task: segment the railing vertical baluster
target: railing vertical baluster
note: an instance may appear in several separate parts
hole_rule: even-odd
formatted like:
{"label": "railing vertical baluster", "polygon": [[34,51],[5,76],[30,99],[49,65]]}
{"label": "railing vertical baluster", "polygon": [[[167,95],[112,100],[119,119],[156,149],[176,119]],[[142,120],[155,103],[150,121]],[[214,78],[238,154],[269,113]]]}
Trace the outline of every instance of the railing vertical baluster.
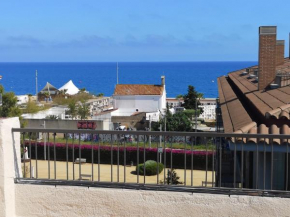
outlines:
{"label": "railing vertical baluster", "polygon": [[205,176],[206,174],[205,181],[205,187],[207,187],[208,179],[208,146],[207,137],[206,139],[206,172]]}
{"label": "railing vertical baluster", "polygon": [[[29,144],[29,150],[30,164],[29,162],[30,166],[30,178],[32,178],[32,164],[31,160],[32,162],[31,148],[31,139],[30,137]],[[35,141],[35,145],[37,142],[37,138]]]}
{"label": "railing vertical baluster", "polygon": [[52,134],[54,135],[54,179],[56,179],[56,150],[55,141],[56,133]]}
{"label": "railing vertical baluster", "polygon": [[120,166],[119,159],[119,154],[120,150],[119,146],[121,145],[121,139],[122,135],[118,134],[117,133],[117,138],[119,138],[119,141],[117,143],[117,181],[119,184],[119,164]]}
{"label": "railing vertical baluster", "polygon": [[79,147],[79,179],[80,181],[82,177],[81,176],[81,134],[79,134],[79,145],[78,143]]}
{"label": "railing vertical baluster", "polygon": [[289,152],[288,147],[288,140],[287,138],[286,149],[286,184],[285,189],[287,192],[288,188],[288,156]]}
{"label": "railing vertical baluster", "polygon": [[186,187],[186,143],[187,145],[186,140],[186,136],[183,138],[185,139],[184,144],[184,184]]}
{"label": "railing vertical baluster", "polygon": [[212,187],[214,187],[214,180],[215,182],[214,175],[214,170],[215,172],[214,167],[214,159],[216,152],[214,152],[214,144],[212,144]]}
{"label": "railing vertical baluster", "polygon": [[[236,188],[236,142],[234,142],[234,165],[233,180],[233,187]],[[235,141],[237,141],[237,138],[235,138]]]}
{"label": "railing vertical baluster", "polygon": [[172,172],[173,168],[173,163],[172,148],[173,139],[172,137],[171,142],[170,147],[171,145],[170,150],[171,148],[170,155],[171,155],[170,158],[171,159],[170,162],[170,167],[171,171],[170,178],[170,184],[172,185],[173,184],[172,181],[173,181],[172,176],[173,172],[172,174],[173,170]]}
{"label": "railing vertical baluster", "polygon": [[[100,147],[101,149],[100,141],[98,143],[98,182],[100,182]],[[106,135],[103,135],[102,138],[102,146],[104,142],[104,136]],[[100,140],[100,135],[98,136],[98,140]]]}
{"label": "railing vertical baluster", "polygon": [[124,141],[124,183],[126,183],[126,141]]}
{"label": "railing vertical baluster", "polygon": [[144,139],[143,154],[143,162],[144,160],[143,169],[144,183],[145,185],[146,183],[146,164],[145,166],[146,159],[146,151],[145,147],[146,147],[145,135],[144,134]]}
{"label": "railing vertical baluster", "polygon": [[244,139],[242,139],[241,148],[241,188],[243,188],[244,184],[243,186],[244,180]]}
{"label": "railing vertical baluster", "polygon": [[137,182],[139,185],[139,165],[138,167],[139,163],[139,143],[140,135],[138,135],[137,138],[137,160],[136,164],[137,172]]}
{"label": "railing vertical baluster", "polygon": [[259,161],[258,163],[259,159],[259,152],[258,147],[259,149],[258,145],[258,141],[256,144],[256,189],[258,189],[258,187],[259,175],[258,177],[259,171],[258,165]]}
{"label": "railing vertical baluster", "polygon": [[264,163],[263,167],[264,165],[263,172],[263,188],[265,191],[266,187],[266,148],[265,139],[264,137],[264,142],[263,147],[264,151],[263,149],[264,153],[263,152],[264,156],[264,160],[263,165]]}
{"label": "railing vertical baluster", "polygon": [[[25,163],[26,159],[25,154],[25,133],[23,133],[23,158],[24,168],[24,172],[23,177],[26,178],[26,163],[25,165],[26,161]],[[29,135],[29,141],[30,139],[30,133]]]}
{"label": "railing vertical baluster", "polygon": [[48,133],[48,141],[47,145],[48,151],[48,178],[49,180],[51,175],[50,168],[50,146],[49,139],[50,141],[49,131]]}
{"label": "railing vertical baluster", "polygon": [[164,134],[164,150],[163,148],[164,152],[164,181],[163,183],[165,186],[166,182],[166,137]]}
{"label": "railing vertical baluster", "polygon": [[221,179],[222,175],[222,137],[220,137],[219,153],[219,186],[221,189],[222,184],[221,186],[221,181],[222,177]]}
{"label": "railing vertical baluster", "polygon": [[274,158],[273,145],[273,141],[271,138],[271,185],[270,189],[273,190],[273,162]]}
{"label": "railing vertical baluster", "polygon": [[38,147],[36,146],[38,146],[36,141],[35,146],[35,151],[36,165],[36,179],[38,179],[38,152],[37,154],[38,150],[37,151]]}
{"label": "railing vertical baluster", "polygon": [[[159,150],[160,144],[157,144],[157,186],[159,183],[159,165],[160,161],[159,156],[160,155]],[[161,138],[159,142],[161,143]],[[161,137],[161,135],[158,136]]]}
{"label": "railing vertical baluster", "polygon": [[92,133],[91,135],[91,153],[92,151],[91,156],[91,166],[92,180],[90,181],[94,181],[94,144],[93,146],[94,138]]}
{"label": "railing vertical baluster", "polygon": [[[193,141],[191,141],[191,186],[193,186]],[[192,137],[191,138],[192,140]],[[196,137],[195,138],[196,140]]]}
{"label": "railing vertical baluster", "polygon": [[75,158],[74,143],[75,135],[73,132],[72,137],[73,137],[72,140],[72,159],[73,173],[73,180],[75,180]]}
{"label": "railing vertical baluster", "polygon": [[69,175],[68,160],[68,133],[65,134],[66,140],[66,172],[67,180],[69,180]]}
{"label": "railing vertical baluster", "polygon": [[111,134],[111,182],[113,182],[113,134]]}

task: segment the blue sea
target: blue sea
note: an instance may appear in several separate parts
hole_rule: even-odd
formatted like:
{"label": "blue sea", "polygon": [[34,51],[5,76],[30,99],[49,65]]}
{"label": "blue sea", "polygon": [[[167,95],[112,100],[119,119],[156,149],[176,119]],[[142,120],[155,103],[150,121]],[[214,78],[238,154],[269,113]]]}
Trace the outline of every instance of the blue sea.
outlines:
{"label": "blue sea", "polygon": [[[0,63],[0,73],[3,77],[0,82],[4,87],[6,91],[12,91],[19,95],[31,93],[35,95],[35,70],[38,70],[38,88],[39,92],[45,85],[48,81],[57,88],[59,88],[71,79],[78,88],[84,88],[92,93],[104,93],[106,97],[112,95],[117,81],[116,70],[116,63],[110,62],[100,63],[102,62],[93,63],[85,62],[83,63]],[[257,64],[256,62],[122,62],[118,63],[119,73],[119,84],[160,84],[162,75],[166,76],[166,89],[168,97],[174,97],[180,94],[186,94],[188,85],[193,85],[198,92],[204,93],[205,97],[218,97],[217,86],[217,77],[224,75],[230,72]]]}

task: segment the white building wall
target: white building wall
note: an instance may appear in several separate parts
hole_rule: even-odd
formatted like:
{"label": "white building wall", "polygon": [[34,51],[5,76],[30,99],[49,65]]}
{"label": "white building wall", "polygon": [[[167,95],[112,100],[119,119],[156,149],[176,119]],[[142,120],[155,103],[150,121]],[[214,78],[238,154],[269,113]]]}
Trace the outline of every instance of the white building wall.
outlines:
{"label": "white building wall", "polygon": [[290,210],[288,198],[249,196],[224,195],[212,194],[206,194],[177,192],[132,190],[86,187],[56,186],[16,184],[16,216],[26,217],[61,216],[67,217],[88,216],[141,216],[160,217],[193,216],[197,217],[201,216],[216,217],[233,216],[237,217],[252,216],[254,217],[259,216],[267,217],[278,216],[289,216]]}
{"label": "white building wall", "polygon": [[215,120],[216,118],[216,99],[214,98],[205,98],[200,100],[201,105],[198,107],[203,108],[204,112],[198,117],[207,120]]}
{"label": "white building wall", "polygon": [[65,107],[52,107],[52,108],[45,110],[39,112],[35,114],[24,114],[21,116],[25,119],[45,119],[47,116],[52,115],[58,116],[60,119],[64,119],[65,117],[65,111],[68,109]]}
{"label": "white building wall", "polygon": [[155,96],[151,95],[137,95],[135,96],[114,96],[114,108],[115,108],[119,109],[114,113],[113,117],[114,115],[125,116],[129,116],[131,115],[138,110],[138,112],[155,112],[166,108],[166,96],[164,95],[159,95]]}
{"label": "white building wall", "polygon": [[29,99],[29,96],[27,95],[20,95],[16,96],[17,98],[17,105],[19,105],[23,104],[28,103]]}

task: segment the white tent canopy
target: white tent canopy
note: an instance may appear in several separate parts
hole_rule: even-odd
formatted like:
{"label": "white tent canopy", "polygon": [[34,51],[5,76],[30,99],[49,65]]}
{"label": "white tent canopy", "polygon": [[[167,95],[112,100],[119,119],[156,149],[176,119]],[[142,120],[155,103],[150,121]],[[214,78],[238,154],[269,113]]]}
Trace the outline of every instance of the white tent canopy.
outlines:
{"label": "white tent canopy", "polygon": [[70,95],[74,95],[78,93],[79,91],[79,90],[74,84],[71,79],[70,81],[65,84],[60,88],[59,87],[59,91],[64,90],[66,90],[66,93]]}

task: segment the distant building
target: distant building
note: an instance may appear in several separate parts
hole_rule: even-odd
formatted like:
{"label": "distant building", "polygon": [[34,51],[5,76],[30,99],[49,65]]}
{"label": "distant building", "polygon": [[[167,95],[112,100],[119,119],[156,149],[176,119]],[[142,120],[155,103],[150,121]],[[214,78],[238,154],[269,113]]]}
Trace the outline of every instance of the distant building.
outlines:
{"label": "distant building", "polygon": [[98,115],[100,113],[105,110],[108,110],[111,106],[112,108],[112,101],[110,97],[97,97],[99,98],[90,99],[86,101],[87,102],[85,103],[89,105],[90,113],[90,114],[94,115]]}
{"label": "distant building", "polygon": [[181,107],[181,106],[184,102],[184,101],[181,97],[180,99],[172,98],[167,98],[166,101],[169,107],[169,108],[180,107]]}
{"label": "distant building", "polygon": [[23,104],[28,103],[29,99],[29,96],[27,95],[18,95],[16,96],[17,98],[17,105],[19,105]]}
{"label": "distant building", "polygon": [[166,97],[165,82],[165,78],[163,75],[161,78],[161,85],[156,85],[134,84],[117,84],[113,96],[113,105],[114,109],[119,109],[113,115],[120,116],[130,116],[136,112],[157,112],[162,111],[166,109]]}
{"label": "distant building", "polygon": [[200,103],[199,107],[202,108],[203,108],[203,113],[198,117],[206,120],[215,120],[216,118],[216,98],[202,98],[204,99],[200,99]]}
{"label": "distant building", "polygon": [[[216,98],[202,98],[204,99],[200,99],[200,105],[199,107],[203,108],[203,112],[204,111],[199,117],[205,120],[215,120],[216,118]],[[171,112],[174,113],[181,111],[183,111],[182,105],[184,102],[184,100],[182,99],[171,98],[167,98],[166,101],[169,107]]]}

